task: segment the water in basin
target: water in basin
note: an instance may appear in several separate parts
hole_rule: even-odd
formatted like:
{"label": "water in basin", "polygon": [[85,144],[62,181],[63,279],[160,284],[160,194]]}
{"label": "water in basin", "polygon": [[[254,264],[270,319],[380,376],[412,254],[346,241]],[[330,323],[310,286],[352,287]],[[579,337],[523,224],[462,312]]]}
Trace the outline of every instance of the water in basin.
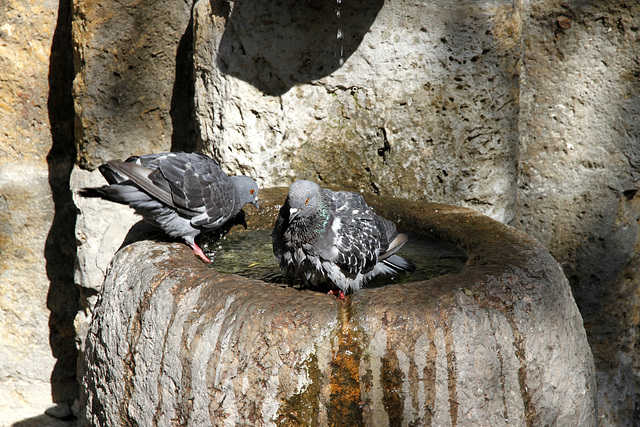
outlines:
{"label": "water in basin", "polygon": [[[279,284],[287,284],[287,280],[279,268],[272,250],[271,230],[252,230],[228,235],[220,240],[204,244],[203,249],[207,255],[215,259],[212,266],[218,272],[228,274],[237,274],[242,276]],[[416,267],[414,272],[393,276],[384,276],[375,278],[367,284],[365,288],[379,287],[389,284],[413,282],[427,280],[441,275],[458,273],[463,267],[467,259],[467,255],[462,249],[442,241],[435,241],[424,236],[409,233],[409,240],[397,254],[411,261]]]}

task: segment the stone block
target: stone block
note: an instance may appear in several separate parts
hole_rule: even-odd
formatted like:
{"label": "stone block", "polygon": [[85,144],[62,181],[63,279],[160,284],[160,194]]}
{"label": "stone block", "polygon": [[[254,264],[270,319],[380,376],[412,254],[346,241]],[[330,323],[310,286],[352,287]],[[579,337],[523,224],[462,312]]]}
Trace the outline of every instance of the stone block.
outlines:
{"label": "stone block", "polygon": [[73,88],[76,116],[76,138],[79,166],[92,170],[107,160],[169,150],[172,145],[177,149],[193,148],[190,141],[194,138],[191,122],[191,69],[178,59],[188,59],[191,33],[189,26],[190,2],[166,0],[161,2],[151,1],[141,2],[131,1],[104,3],[80,1],[73,2],[73,38],[76,73]]}

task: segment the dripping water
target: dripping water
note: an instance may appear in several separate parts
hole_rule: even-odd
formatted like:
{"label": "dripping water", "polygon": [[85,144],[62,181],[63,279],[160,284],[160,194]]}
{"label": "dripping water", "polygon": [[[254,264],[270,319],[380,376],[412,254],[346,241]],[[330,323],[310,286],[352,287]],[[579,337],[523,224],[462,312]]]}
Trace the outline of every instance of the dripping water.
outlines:
{"label": "dripping water", "polygon": [[339,52],[339,58],[337,52],[336,54],[340,67],[344,62],[344,46],[343,41],[344,37],[341,25],[340,26],[341,12],[341,6],[342,0],[336,0],[336,15],[338,26],[336,37],[338,42]]}

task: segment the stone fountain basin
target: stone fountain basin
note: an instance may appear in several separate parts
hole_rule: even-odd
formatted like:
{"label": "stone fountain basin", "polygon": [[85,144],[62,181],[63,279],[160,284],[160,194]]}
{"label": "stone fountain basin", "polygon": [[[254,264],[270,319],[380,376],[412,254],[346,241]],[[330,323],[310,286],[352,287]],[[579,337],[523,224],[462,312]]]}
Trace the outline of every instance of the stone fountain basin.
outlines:
{"label": "stone fountain basin", "polygon": [[[400,228],[450,242],[464,249],[470,257],[461,272],[425,281],[361,290],[342,302],[331,295],[286,287],[233,275],[219,274],[195,259],[187,245],[143,240],[124,246],[114,257],[87,337],[82,384],[85,421],[92,425],[239,425],[490,425],[595,425],[595,371],[582,320],[561,269],[546,249],[531,237],[467,208],[386,198],[368,198],[378,213],[398,223]],[[267,189],[261,192],[261,212],[246,207],[248,229],[272,226],[287,189]]]}

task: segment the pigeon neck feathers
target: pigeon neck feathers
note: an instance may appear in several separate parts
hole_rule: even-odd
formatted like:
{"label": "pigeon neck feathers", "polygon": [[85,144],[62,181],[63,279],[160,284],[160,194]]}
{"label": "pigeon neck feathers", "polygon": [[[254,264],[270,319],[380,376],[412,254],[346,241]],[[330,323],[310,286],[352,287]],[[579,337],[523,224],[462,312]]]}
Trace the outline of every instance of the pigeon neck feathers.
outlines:
{"label": "pigeon neck feathers", "polygon": [[289,212],[289,220],[292,230],[301,236],[305,236],[305,240],[312,240],[325,233],[333,215],[333,201],[318,184],[308,181],[297,181],[290,189],[288,200]]}

